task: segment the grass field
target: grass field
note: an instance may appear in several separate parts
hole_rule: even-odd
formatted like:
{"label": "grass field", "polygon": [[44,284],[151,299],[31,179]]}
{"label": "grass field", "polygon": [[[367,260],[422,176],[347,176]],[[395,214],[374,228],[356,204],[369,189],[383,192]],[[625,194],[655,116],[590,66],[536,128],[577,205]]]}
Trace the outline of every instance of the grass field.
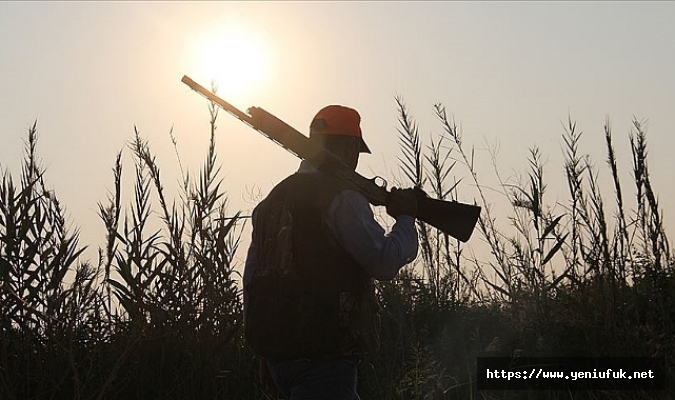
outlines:
{"label": "grass field", "polygon": [[[471,150],[441,104],[434,108],[444,133],[422,145],[414,119],[399,98],[401,170],[409,184],[422,187],[435,198],[452,199],[469,186],[484,210],[472,241],[483,241],[488,249],[480,259],[460,243],[419,222],[420,256],[414,268],[404,269],[394,281],[378,283],[381,333],[379,351],[367,355],[361,364],[359,390],[363,399],[477,399],[666,398],[675,395],[672,359],[675,349],[675,260],[663,224],[663,217],[648,170],[646,133],[641,122],[634,120],[631,141],[633,182],[620,181],[611,128],[605,125],[606,164],[612,177],[614,198],[601,198],[597,168],[579,147],[581,135],[571,119],[563,136],[568,194],[562,210],[547,203],[547,183],[539,149],[533,147],[520,185],[501,184],[502,197],[494,198],[483,191]],[[128,149],[133,153],[135,177],[133,202],[122,205],[122,151],[115,160],[111,195],[97,206],[107,234],[97,260],[84,260],[77,232],[69,231],[57,195],[46,188],[37,152],[37,126],[29,129],[22,169],[18,176],[4,170],[0,188],[0,399],[270,399],[276,397],[259,382],[259,362],[242,340],[242,299],[233,263],[241,232],[237,214],[227,213],[215,143],[216,110],[212,109],[210,145],[201,171],[186,178],[180,194],[166,194],[152,150],[137,134]],[[476,385],[476,358],[482,356],[666,357],[667,390],[658,392],[477,391]],[[493,204],[503,200],[511,212],[497,215]],[[457,184],[454,177],[461,166],[469,178]],[[152,231],[150,220],[159,216],[161,229]]]}

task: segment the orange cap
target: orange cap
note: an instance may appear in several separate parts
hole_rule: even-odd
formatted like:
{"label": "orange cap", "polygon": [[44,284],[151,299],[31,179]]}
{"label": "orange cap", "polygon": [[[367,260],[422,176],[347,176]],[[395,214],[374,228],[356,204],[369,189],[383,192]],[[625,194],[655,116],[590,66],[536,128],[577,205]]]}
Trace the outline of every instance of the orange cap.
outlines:
{"label": "orange cap", "polygon": [[369,149],[362,137],[362,132],[360,128],[360,123],[361,119],[359,113],[353,109],[339,105],[329,105],[320,110],[313,119],[310,128],[310,137],[316,135],[332,135],[356,137],[360,139],[360,152],[370,153]]}

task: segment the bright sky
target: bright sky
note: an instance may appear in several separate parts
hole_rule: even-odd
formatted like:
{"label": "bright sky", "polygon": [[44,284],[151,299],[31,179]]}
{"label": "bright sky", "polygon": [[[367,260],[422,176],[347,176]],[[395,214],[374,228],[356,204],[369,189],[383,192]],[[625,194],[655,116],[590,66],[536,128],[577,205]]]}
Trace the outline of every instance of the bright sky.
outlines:
{"label": "bright sky", "polygon": [[[547,162],[550,201],[566,201],[562,159],[562,123],[570,115],[585,134],[581,150],[589,153],[606,178],[603,128],[606,117],[611,119],[625,191],[631,190],[628,135],[632,117],[649,120],[650,169],[671,233],[675,222],[675,192],[669,175],[675,167],[675,112],[675,2],[287,2],[2,2],[0,11],[0,165],[17,176],[27,128],[38,119],[39,153],[47,170],[46,179],[66,207],[71,222],[80,228],[83,242],[94,249],[104,242],[103,226],[97,216],[97,205],[112,188],[112,169],[116,154],[131,139],[136,125],[157,156],[167,189],[176,191],[182,178],[168,133],[172,126],[184,167],[196,173],[209,144],[207,102],[180,82],[184,73],[206,86],[214,78],[220,81],[219,95],[242,109],[260,105],[305,133],[313,114],[326,104],[343,104],[356,108],[362,115],[365,138],[374,154],[362,158],[358,172],[392,178],[398,156],[396,94],[403,97],[420,126],[423,137],[442,131],[433,116],[433,103],[442,102],[461,126],[466,146],[476,146],[476,160],[482,181],[493,186],[493,167],[487,147],[499,144],[498,167],[505,179],[526,172],[529,147],[539,146]],[[252,209],[246,193],[256,187],[264,193],[296,168],[297,160],[223,112],[219,124],[218,149],[232,211]],[[134,169],[129,151],[125,152],[125,171]],[[460,201],[474,200],[469,187]],[[457,170],[458,178],[469,177],[465,170]],[[604,190],[606,199],[612,199],[612,188]]]}

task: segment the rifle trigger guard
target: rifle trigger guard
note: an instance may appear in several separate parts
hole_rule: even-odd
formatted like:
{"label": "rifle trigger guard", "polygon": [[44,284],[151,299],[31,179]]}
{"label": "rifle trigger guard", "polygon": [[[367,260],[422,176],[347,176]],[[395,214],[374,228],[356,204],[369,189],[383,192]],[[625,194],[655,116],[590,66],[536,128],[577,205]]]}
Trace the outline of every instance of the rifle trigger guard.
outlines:
{"label": "rifle trigger guard", "polygon": [[375,176],[372,180],[375,184],[376,185],[381,188],[386,190],[387,188],[387,181],[383,178],[379,176]]}

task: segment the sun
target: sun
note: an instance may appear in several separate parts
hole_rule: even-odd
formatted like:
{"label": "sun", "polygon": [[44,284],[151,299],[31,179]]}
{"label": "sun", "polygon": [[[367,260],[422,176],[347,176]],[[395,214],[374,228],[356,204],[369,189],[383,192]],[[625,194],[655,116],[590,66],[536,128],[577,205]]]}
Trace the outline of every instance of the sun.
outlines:
{"label": "sun", "polygon": [[193,61],[196,73],[195,79],[204,80],[203,85],[209,87],[212,81],[217,85],[219,94],[225,96],[241,98],[256,91],[264,82],[268,73],[267,69],[268,61],[264,47],[260,41],[255,35],[240,27],[229,27],[206,33],[199,39],[196,48],[196,54]]}

